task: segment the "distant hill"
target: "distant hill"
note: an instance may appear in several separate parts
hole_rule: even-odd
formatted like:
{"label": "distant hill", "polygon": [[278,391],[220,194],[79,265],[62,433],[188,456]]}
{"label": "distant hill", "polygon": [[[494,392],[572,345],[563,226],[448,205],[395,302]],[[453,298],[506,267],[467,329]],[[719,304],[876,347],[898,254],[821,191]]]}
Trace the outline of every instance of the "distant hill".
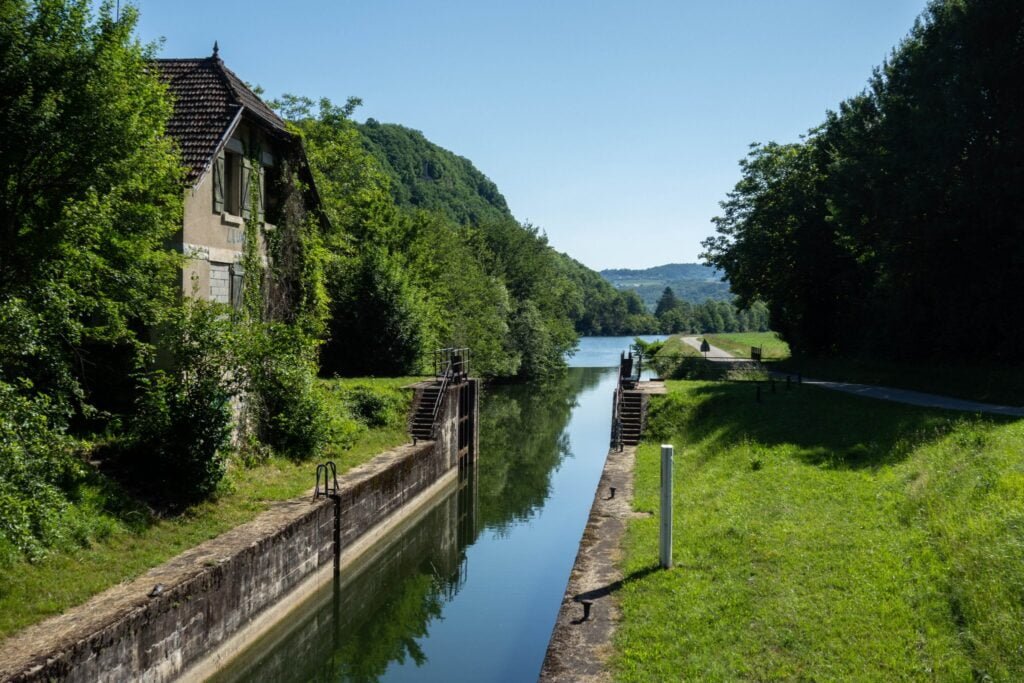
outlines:
{"label": "distant hill", "polygon": [[677,297],[695,303],[700,303],[709,299],[717,301],[730,301],[734,298],[727,282],[722,282],[720,272],[710,267],[695,263],[677,263],[636,270],[630,269],[608,269],[600,271],[601,275],[617,289],[635,291],[652,311],[665,287],[671,287]]}

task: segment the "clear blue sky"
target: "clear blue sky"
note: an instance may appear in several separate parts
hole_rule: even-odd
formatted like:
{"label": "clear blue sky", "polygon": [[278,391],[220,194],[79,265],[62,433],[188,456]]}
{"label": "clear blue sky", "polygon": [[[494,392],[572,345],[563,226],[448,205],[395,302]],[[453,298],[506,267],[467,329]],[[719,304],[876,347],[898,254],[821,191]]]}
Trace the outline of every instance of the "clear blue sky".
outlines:
{"label": "clear blue sky", "polygon": [[364,99],[356,117],[399,123],[422,131],[429,139],[469,159],[499,185],[516,217],[544,228],[554,246],[594,268],[635,267],[697,260],[700,240],[713,231],[710,219],[738,178],[738,162],[752,141],[791,141],[824,118],[826,110],[863,89],[872,70],[909,31],[926,0],[669,0],[628,2],[528,0],[392,1],[136,0],[141,13],[139,36],[146,42],[164,37],[162,57],[207,56],[216,38],[226,64],[247,81],[263,86],[269,98],[287,92],[343,102],[351,94]]}

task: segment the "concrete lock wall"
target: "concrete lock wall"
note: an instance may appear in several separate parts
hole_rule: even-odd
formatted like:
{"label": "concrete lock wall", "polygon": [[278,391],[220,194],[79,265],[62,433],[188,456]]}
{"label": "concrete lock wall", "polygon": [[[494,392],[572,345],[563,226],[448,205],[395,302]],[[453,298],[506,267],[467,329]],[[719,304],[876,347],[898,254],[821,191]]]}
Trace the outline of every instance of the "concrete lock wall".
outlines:
{"label": "concrete lock wall", "polygon": [[[212,673],[287,613],[290,605],[334,579],[334,568],[351,563],[373,546],[374,542],[431,499],[436,488],[457,478],[459,386],[449,388],[439,414],[438,440],[400,446],[339,477],[339,492],[335,499],[312,500],[311,496],[277,504],[254,520],[204,543],[151,570],[134,581],[116,586],[66,613],[31,627],[8,639],[0,650],[0,681],[166,681],[181,677],[200,679]],[[478,383],[472,379],[471,454],[475,459]]]}

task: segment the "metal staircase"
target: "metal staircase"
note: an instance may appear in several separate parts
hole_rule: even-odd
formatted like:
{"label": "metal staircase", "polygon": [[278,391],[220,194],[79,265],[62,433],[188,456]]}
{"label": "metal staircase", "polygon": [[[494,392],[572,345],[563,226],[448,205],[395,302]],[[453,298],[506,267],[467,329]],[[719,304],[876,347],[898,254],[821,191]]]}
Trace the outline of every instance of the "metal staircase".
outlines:
{"label": "metal staircase", "polygon": [[613,412],[611,442],[612,447],[620,449],[624,446],[638,444],[643,430],[644,406],[644,396],[642,391],[636,390],[641,377],[644,360],[642,350],[636,346],[631,346],[629,353],[620,354],[619,376],[613,399]]}
{"label": "metal staircase", "polygon": [[410,432],[413,437],[419,440],[428,440],[433,439],[433,433],[436,416],[436,410],[443,392],[442,382],[435,381],[432,385],[423,389],[415,412],[413,416]]}
{"label": "metal staircase", "polygon": [[421,390],[418,403],[410,424],[410,433],[416,440],[433,440],[436,436],[435,431],[438,414],[448,388],[454,384],[460,384],[468,378],[468,369],[469,348],[447,348],[436,350],[434,359],[435,377],[432,383]]}
{"label": "metal staircase", "polygon": [[636,445],[640,440],[642,429],[642,403],[643,397],[642,393],[633,391],[623,391],[621,396],[620,409],[621,431],[621,440],[624,445]]}

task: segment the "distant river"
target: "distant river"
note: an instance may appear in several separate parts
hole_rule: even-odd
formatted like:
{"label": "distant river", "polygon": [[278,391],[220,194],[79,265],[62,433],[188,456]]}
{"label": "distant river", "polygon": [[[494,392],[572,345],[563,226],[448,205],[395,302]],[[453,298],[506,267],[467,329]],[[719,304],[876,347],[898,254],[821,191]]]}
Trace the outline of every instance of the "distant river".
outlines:
{"label": "distant river", "polygon": [[[616,337],[585,337],[581,338],[578,351],[568,359],[569,367],[618,367],[620,352],[628,350],[629,346],[634,342],[635,336],[618,336]],[[668,338],[667,335],[639,335],[639,338],[647,342],[664,340]]]}
{"label": "distant river", "polygon": [[250,648],[214,680],[233,681],[531,681],[537,679],[609,445],[611,401],[619,355],[634,341],[632,337],[583,338],[565,376],[542,384],[487,386],[481,398],[480,456],[477,467],[462,474],[458,489],[439,503],[420,522],[387,540],[382,552],[367,566],[352,568]]}

